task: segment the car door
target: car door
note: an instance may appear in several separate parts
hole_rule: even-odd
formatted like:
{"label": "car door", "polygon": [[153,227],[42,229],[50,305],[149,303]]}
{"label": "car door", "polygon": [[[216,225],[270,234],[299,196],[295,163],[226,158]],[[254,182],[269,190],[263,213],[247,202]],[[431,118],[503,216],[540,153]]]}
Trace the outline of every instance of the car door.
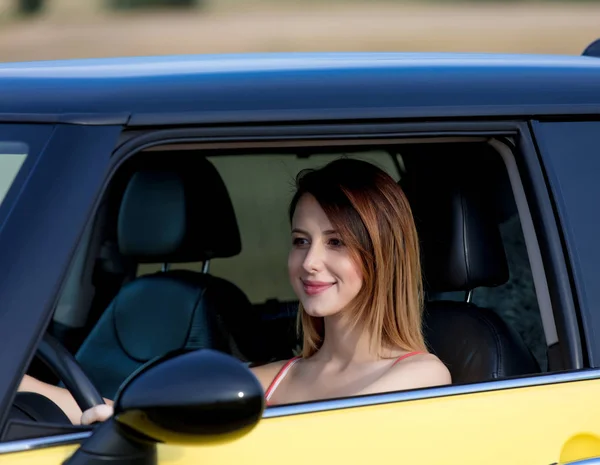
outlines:
{"label": "car door", "polygon": [[[196,445],[158,444],[158,461],[159,465],[216,464],[244,463],[249,464],[320,464],[343,463],[349,464],[409,462],[431,464],[544,464],[563,463],[600,456],[600,408],[597,401],[597,393],[600,388],[600,370],[591,369],[569,372],[563,372],[467,385],[458,385],[404,392],[268,408],[255,428],[244,436],[226,435],[198,441]],[[12,451],[5,463],[18,464],[43,463],[61,463],[77,449],[76,443],[89,433],[28,440],[29,450],[23,451],[24,444],[8,444]]]}
{"label": "car door", "polygon": [[[159,465],[220,464],[239,463],[268,465],[313,463],[318,464],[343,463],[352,464],[381,463],[466,464],[502,464],[563,463],[600,455],[600,429],[596,393],[600,386],[600,374],[594,371],[519,380],[503,381],[481,385],[448,387],[409,393],[374,396],[369,399],[340,400],[306,405],[269,408],[254,430],[242,438],[227,437],[196,446],[158,445],[158,461]],[[18,465],[40,463],[59,464],[73,453],[77,446],[65,445],[54,448],[11,454],[7,463]],[[70,438],[60,438],[64,444]]]}

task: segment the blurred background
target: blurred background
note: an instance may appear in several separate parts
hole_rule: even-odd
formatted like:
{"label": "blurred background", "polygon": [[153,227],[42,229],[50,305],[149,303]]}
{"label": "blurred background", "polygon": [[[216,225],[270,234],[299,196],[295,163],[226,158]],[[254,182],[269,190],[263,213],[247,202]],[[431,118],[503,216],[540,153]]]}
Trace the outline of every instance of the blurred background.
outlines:
{"label": "blurred background", "polygon": [[238,52],[337,51],[446,51],[580,54],[589,43],[600,36],[600,0],[459,0],[0,0],[0,61],[15,61],[91,57]]}

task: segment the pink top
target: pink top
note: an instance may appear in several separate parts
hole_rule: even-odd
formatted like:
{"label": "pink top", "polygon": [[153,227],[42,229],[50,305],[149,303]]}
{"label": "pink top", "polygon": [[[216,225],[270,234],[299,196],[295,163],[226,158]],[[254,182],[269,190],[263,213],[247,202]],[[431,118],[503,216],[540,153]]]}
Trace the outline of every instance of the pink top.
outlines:
{"label": "pink top", "polygon": [[[274,378],[265,393],[265,398],[267,405],[274,392],[293,366],[302,358],[298,356],[291,359],[287,362],[283,366]],[[416,351],[402,355],[391,365],[393,366],[399,362],[411,356],[423,353],[424,352]]]}

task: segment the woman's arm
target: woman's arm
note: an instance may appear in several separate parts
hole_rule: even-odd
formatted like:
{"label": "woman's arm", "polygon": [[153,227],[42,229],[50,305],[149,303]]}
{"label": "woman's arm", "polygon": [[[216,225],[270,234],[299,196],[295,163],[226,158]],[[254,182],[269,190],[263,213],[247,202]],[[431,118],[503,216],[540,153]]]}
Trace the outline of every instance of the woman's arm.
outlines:
{"label": "woman's arm", "polygon": [[[42,395],[48,398],[58,405],[65,413],[69,418],[73,424],[79,424],[88,425],[97,422],[106,421],[113,413],[112,400],[104,399],[107,405],[99,405],[82,412],[72,396],[66,389],[60,388],[40,381],[27,375],[25,375],[18,389],[21,392],[34,392]],[[251,369],[261,383],[264,390],[268,386],[285,361],[282,361]]]}
{"label": "woman's arm", "polygon": [[[87,410],[81,415],[81,424],[88,425],[93,423],[107,420],[113,413],[112,401],[110,404],[97,406]],[[262,386],[266,390],[273,378],[285,363],[285,361],[281,361],[262,366],[251,368],[251,371],[256,375]]]}
{"label": "woman's arm", "polygon": [[[90,424],[83,422],[82,412],[73,397],[67,389],[62,388],[45,383],[34,378],[26,374],[20,384],[18,390],[20,392],[32,392],[40,394],[48,398],[61,408],[73,424]],[[98,406],[87,411],[93,410],[99,414],[103,414],[107,407],[112,405],[112,400],[104,399],[108,406]],[[88,418],[91,414],[95,419],[95,413],[92,414],[88,413]]]}

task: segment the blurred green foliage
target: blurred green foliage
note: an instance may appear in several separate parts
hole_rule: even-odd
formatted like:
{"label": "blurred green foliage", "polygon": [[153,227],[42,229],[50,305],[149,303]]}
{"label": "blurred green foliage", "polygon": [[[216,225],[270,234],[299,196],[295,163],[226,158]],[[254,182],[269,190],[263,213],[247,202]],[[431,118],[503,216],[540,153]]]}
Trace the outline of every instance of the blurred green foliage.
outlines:
{"label": "blurred green foliage", "polygon": [[45,2],[44,0],[18,0],[17,5],[17,10],[18,14],[22,15],[27,16],[33,15],[39,13],[43,9]]}

